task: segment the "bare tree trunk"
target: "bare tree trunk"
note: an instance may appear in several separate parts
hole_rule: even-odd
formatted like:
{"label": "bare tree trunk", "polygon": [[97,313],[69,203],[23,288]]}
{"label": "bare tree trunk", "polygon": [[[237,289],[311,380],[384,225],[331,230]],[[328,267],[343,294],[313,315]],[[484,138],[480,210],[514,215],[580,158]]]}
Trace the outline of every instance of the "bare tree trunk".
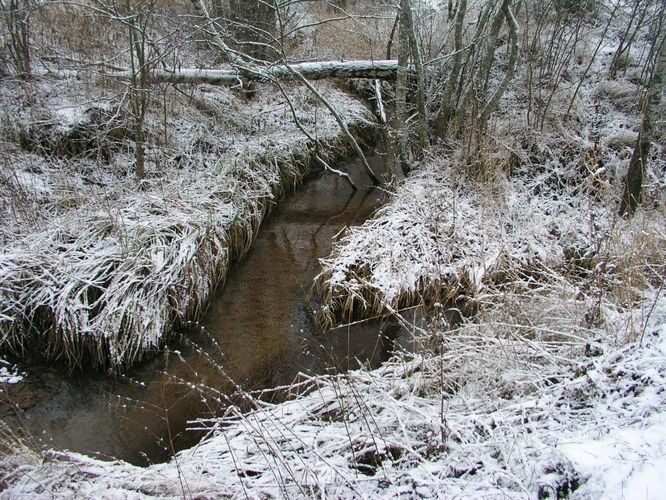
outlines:
{"label": "bare tree trunk", "polygon": [[5,6],[5,2],[0,2],[2,9],[2,16],[8,32],[8,45],[10,56],[16,72],[19,77],[25,79],[30,79],[32,74],[31,67],[30,32],[30,5],[28,0],[9,0]]}
{"label": "bare tree trunk", "polygon": [[406,176],[411,169],[411,164],[409,156],[409,130],[407,124],[407,104],[406,100],[407,96],[408,74],[409,50],[408,22],[406,13],[405,4],[409,4],[408,0],[401,0],[400,8],[399,33],[398,67],[396,83],[396,127],[398,138],[397,145],[398,159],[403,172]]}
{"label": "bare tree trunk", "polygon": [[504,77],[502,81],[479,115],[477,126],[480,133],[484,131],[490,115],[494,112],[514,75],[519,52],[520,38],[518,25],[509,5],[510,0],[503,0],[501,10],[509,27],[509,35],[511,42],[509,59]]}
{"label": "bare tree trunk", "polygon": [[398,11],[389,36],[388,39],[386,51],[386,59],[391,59],[392,48],[394,37],[399,25],[400,19],[400,11]]}
{"label": "bare tree trunk", "polygon": [[134,122],[135,158],[135,177],[142,180],[145,176],[145,160],[144,137],[143,129],[147,107],[148,95],[146,48],[146,30],[148,22],[148,18],[151,14],[153,4],[151,3],[145,6],[141,5],[134,12],[130,0],[126,0],[127,18],[129,34],[131,70],[130,87],[130,103]]}
{"label": "bare tree trunk", "polygon": [[406,17],[407,33],[411,48],[412,57],[416,71],[417,81],[417,91],[416,95],[417,113],[418,124],[417,129],[419,140],[420,152],[424,151],[429,146],[427,113],[425,101],[425,75],[422,60],[420,47],[416,36],[412,10],[410,0],[401,0],[401,9]]}
{"label": "bare tree trunk", "polygon": [[503,23],[506,17],[501,8],[495,16],[485,45],[486,48],[484,57],[480,65],[478,73],[476,86],[483,89],[483,95],[487,91],[490,74],[496,51],[498,37]]}
{"label": "bare tree trunk", "polygon": [[642,107],[643,117],[639,134],[624,182],[624,189],[619,210],[620,216],[633,216],[641,201],[642,195],[644,174],[654,134],[654,116],[661,99],[666,70],[666,43],[662,35],[658,39],[660,44],[658,53],[651,76],[646,95],[643,100]]}
{"label": "bare tree trunk", "polygon": [[[455,113],[458,96],[453,94],[458,86],[458,81],[462,67],[463,51],[463,25],[467,7],[467,0],[458,0],[455,11],[454,32],[454,50],[452,67],[442,96],[442,102],[439,113],[437,117],[437,130],[439,135],[443,137],[447,135],[449,124]],[[451,4],[448,8],[451,9]]]}

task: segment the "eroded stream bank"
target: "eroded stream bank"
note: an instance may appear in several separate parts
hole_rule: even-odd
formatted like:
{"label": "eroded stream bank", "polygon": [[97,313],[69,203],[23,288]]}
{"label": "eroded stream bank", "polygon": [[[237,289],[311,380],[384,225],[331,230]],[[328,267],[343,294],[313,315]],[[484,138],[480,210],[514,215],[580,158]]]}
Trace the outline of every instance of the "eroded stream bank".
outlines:
{"label": "eroded stream bank", "polygon": [[[176,451],[195,444],[202,435],[186,430],[187,421],[221,412],[229,400],[242,404],[244,400],[238,394],[238,386],[246,390],[267,389],[289,384],[299,372],[318,373],[356,368],[359,362],[376,366],[386,359],[393,347],[397,333],[378,334],[378,325],[364,324],[324,334],[312,323],[315,304],[308,303],[307,295],[312,279],[319,269],[318,258],[329,254],[334,236],[345,227],[363,222],[381,202],[382,191],[368,188],[353,193],[343,178],[320,174],[283,202],[266,220],[250,252],[228,275],[224,289],[217,293],[203,322],[187,334],[170,342],[170,352],[116,380],[101,376],[67,377],[59,370],[43,366],[31,368],[25,383],[8,389],[3,416],[8,420],[18,415],[18,425],[47,447],[118,458],[140,465],[166,460]],[[365,179],[360,161],[354,160],[341,167],[356,179]],[[386,171],[385,155],[377,152],[367,158],[377,173]]]}

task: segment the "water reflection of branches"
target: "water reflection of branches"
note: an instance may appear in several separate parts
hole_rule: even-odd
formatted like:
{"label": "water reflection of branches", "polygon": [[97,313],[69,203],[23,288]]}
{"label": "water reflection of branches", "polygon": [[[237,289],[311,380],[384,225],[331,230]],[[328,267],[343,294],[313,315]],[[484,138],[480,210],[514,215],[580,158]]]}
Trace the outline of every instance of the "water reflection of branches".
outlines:
{"label": "water reflection of branches", "polygon": [[[346,214],[349,207],[352,201],[357,195],[359,191],[352,191],[346,201],[344,206],[336,213],[327,219],[325,222],[321,223],[313,233],[311,237],[313,247],[316,252],[318,248],[317,241],[318,237],[323,228],[327,227],[334,221],[342,217]],[[365,203],[370,195],[375,192],[375,188],[371,187],[365,191],[365,193],[361,199],[353,219],[349,221],[347,225],[340,230],[342,231],[348,226],[354,224],[359,213],[365,205]]]}

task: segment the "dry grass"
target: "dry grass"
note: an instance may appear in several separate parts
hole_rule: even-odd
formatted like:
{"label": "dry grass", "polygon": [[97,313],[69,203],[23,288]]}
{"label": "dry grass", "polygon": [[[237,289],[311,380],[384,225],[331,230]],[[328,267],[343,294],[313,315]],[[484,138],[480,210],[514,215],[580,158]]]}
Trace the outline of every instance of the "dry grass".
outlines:
{"label": "dry grass", "polygon": [[[310,159],[306,143],[288,150],[269,148],[265,155],[274,159],[275,163],[263,163],[252,157],[240,158],[231,169],[224,169],[207,182],[220,183],[209,192],[201,191],[190,199],[183,199],[183,191],[169,190],[158,196],[141,196],[133,205],[119,210],[69,217],[66,225],[33,235],[23,242],[24,247],[2,255],[0,265],[3,317],[0,323],[5,347],[15,352],[45,348],[48,358],[62,361],[71,366],[89,364],[119,368],[136,363],[148,351],[157,349],[170,331],[200,318],[212,292],[225,274],[230,263],[248,250],[262,219],[278,196],[297,184],[307,171]],[[203,186],[179,186],[185,191]]]}
{"label": "dry grass", "polygon": [[[610,301],[603,305],[607,314],[604,323],[586,327],[583,320],[594,297],[580,298],[575,284],[563,275],[554,275],[551,283],[535,287],[527,281],[489,299],[478,319],[451,329],[442,316],[429,327],[416,352],[399,356],[376,370],[307,378],[290,388],[298,397],[280,405],[267,404],[252,394],[242,394],[255,410],[246,413],[232,405],[222,417],[193,423],[194,428],[210,430],[210,437],[195,448],[180,453],[173,462],[142,469],[120,462],[108,463],[74,454],[48,452],[46,461],[20,459],[20,452],[10,456],[0,474],[12,493],[93,496],[103,489],[116,495],[208,496],[212,495],[291,498],[366,496],[395,497],[417,491],[420,496],[436,497],[443,491],[466,497],[495,496],[514,498],[570,494],[579,488],[592,497],[604,478],[587,476],[567,455],[569,443],[585,443],[586,439],[611,440],[613,454],[659,453],[659,443],[623,443],[621,433],[624,428],[636,429],[659,423],[666,393],[661,389],[666,372],[656,361],[666,347],[661,339],[666,303],[662,298],[652,319],[648,311],[657,303],[653,293],[646,293],[640,305],[620,313]],[[643,348],[623,344],[633,325],[647,332],[651,342]]]}
{"label": "dry grass", "polygon": [[660,209],[647,210],[632,221],[618,220],[613,211],[616,189],[596,185],[593,176],[584,181],[574,161],[558,173],[548,170],[510,177],[495,174],[492,179],[477,181],[438,158],[427,162],[398,189],[398,195],[361,227],[349,229],[337,244],[331,256],[322,260],[322,271],[315,281],[324,305],[318,315],[321,324],[329,328],[336,322],[393,314],[406,307],[444,303],[465,304],[474,311],[489,289],[500,288],[516,280],[549,281],[552,269],[581,276],[586,286],[612,294],[621,302],[631,303],[629,296],[663,275],[666,222]]}
{"label": "dry grass", "polygon": [[[3,348],[18,354],[39,353],[71,367],[125,368],[161,346],[170,332],[200,318],[215,287],[222,281],[230,264],[248,251],[262,220],[280,198],[295,188],[309,171],[316,150],[290,123],[291,117],[284,102],[269,93],[259,94],[252,103],[242,103],[226,89],[205,89],[188,95],[172,94],[166,102],[172,113],[164,120],[159,107],[152,109],[146,125],[148,177],[138,186],[132,178],[131,156],[123,151],[126,144],[113,153],[109,162],[89,154],[67,158],[51,156],[48,149],[29,154],[11,147],[0,193],[4,217],[0,230],[5,244],[0,258],[0,334]],[[336,124],[297,88],[291,95],[302,121],[318,123],[319,155],[344,156],[351,150],[347,142],[339,137]],[[80,126],[88,112],[71,95],[59,95],[56,99],[67,104],[69,123],[53,110],[51,93],[38,94],[46,117],[45,134],[68,134],[71,129]],[[369,133],[361,105],[348,101],[347,119],[358,135]],[[35,126],[17,112],[19,126]],[[339,91],[325,90],[331,99],[343,99]],[[199,111],[188,104],[194,100],[202,104]]]}

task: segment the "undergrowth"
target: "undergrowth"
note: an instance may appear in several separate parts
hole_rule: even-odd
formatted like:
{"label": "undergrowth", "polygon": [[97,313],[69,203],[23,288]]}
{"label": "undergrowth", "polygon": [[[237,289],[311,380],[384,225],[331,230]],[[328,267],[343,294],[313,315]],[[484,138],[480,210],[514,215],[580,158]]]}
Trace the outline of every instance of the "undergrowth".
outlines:
{"label": "undergrowth", "polygon": [[[584,318],[596,298],[581,298],[575,282],[562,276],[548,284],[498,290],[475,321],[466,321],[451,329],[442,306],[429,327],[417,335],[419,345],[413,352],[400,354],[377,370],[303,378],[289,389],[298,397],[283,404],[262,402],[261,393],[243,393],[252,411],[231,405],[220,418],[195,422],[191,427],[209,431],[209,438],[193,449],[179,453],[173,462],[142,469],[122,463],[107,463],[72,453],[50,452],[41,459],[22,460],[20,469],[15,467],[16,454],[9,453],[2,468],[2,479],[10,491],[51,495],[92,495],[99,491],[125,495],[139,492],[145,495],[228,496],[311,497],[416,495],[422,497],[496,495],[512,498],[537,497],[586,496],[600,491],[580,450],[602,454],[621,442],[627,458],[657,454],[662,441],[628,447],[622,436],[636,428],[661,428],[660,412],[664,405],[665,368],[654,361],[666,355],[666,301],[658,289],[643,293],[639,304],[623,311],[611,302],[603,302],[603,322],[588,326]],[[614,470],[610,460],[606,466],[617,482],[624,480],[627,470]],[[625,344],[632,336],[640,341],[639,346]]]}

